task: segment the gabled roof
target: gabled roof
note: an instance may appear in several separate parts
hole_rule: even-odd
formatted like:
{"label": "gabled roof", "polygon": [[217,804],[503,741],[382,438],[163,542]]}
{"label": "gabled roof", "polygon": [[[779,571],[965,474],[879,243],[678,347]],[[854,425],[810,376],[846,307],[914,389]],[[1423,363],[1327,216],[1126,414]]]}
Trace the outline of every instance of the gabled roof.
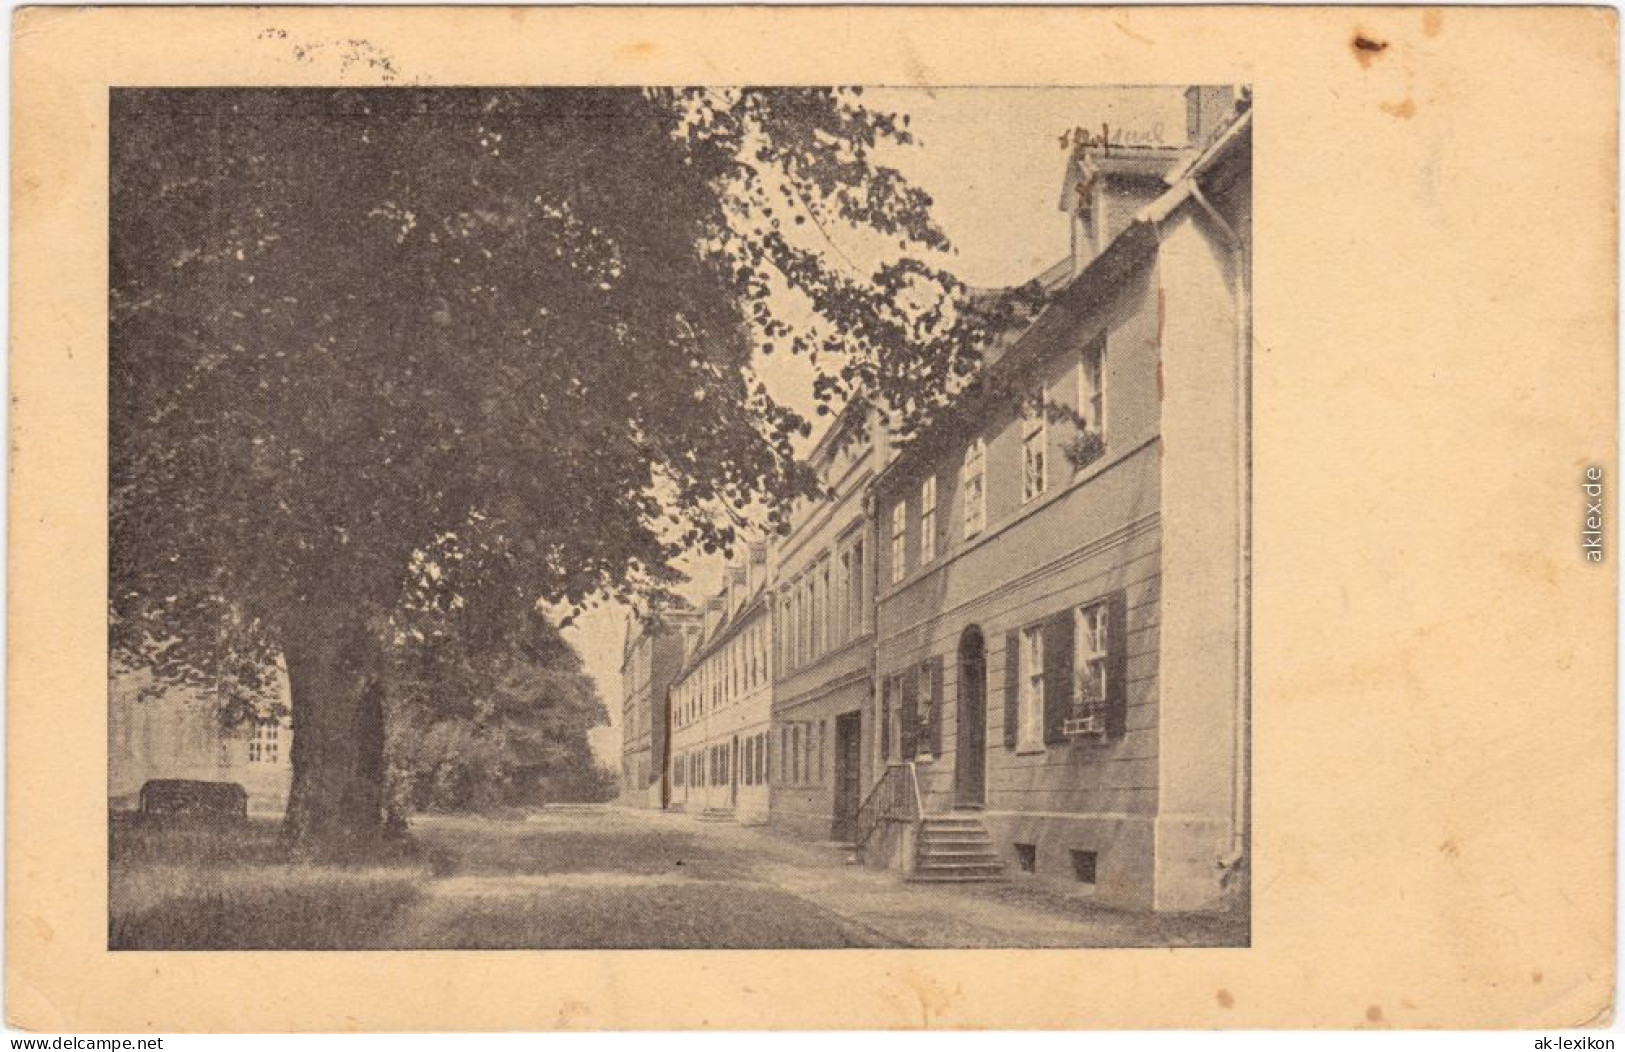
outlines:
{"label": "gabled roof", "polygon": [[1053,291],[1050,302],[1018,337],[986,356],[978,379],[984,381],[979,390],[949,406],[925,431],[898,449],[898,455],[878,473],[877,482],[916,460],[919,450],[929,450],[938,444],[953,425],[982,408],[989,396],[988,388],[1071,339],[1077,318],[1104,306],[1117,291],[1118,282],[1157,248],[1157,228],[1193,197],[1198,179],[1241,156],[1243,148],[1250,148],[1251,109],[1242,111],[1210,144],[1168,174],[1169,189],[1139,212],[1105,249],[1072,278]]}

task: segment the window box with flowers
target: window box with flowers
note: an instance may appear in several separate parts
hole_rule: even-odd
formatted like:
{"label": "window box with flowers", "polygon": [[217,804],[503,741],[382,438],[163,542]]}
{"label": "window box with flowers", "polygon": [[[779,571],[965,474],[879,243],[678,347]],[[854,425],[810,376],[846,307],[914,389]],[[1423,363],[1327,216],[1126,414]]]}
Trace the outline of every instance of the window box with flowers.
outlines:
{"label": "window box with flowers", "polygon": [[1106,738],[1107,732],[1107,702],[1098,670],[1088,666],[1077,669],[1075,700],[1069,716],[1064,722],[1063,732],[1066,737],[1073,740],[1089,740]]}

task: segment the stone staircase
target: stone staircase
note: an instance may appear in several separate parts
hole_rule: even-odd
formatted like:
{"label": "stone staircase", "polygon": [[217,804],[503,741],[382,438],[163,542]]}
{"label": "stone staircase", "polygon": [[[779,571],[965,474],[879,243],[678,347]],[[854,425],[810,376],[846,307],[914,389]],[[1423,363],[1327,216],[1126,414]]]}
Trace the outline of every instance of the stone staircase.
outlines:
{"label": "stone staircase", "polygon": [[931,883],[971,883],[1003,880],[1005,868],[980,817],[971,812],[956,812],[948,814],[924,816],[921,820],[914,872],[907,879],[912,882]]}
{"label": "stone staircase", "polygon": [[735,814],[731,808],[722,808],[708,807],[697,813],[695,817],[701,822],[732,822]]}

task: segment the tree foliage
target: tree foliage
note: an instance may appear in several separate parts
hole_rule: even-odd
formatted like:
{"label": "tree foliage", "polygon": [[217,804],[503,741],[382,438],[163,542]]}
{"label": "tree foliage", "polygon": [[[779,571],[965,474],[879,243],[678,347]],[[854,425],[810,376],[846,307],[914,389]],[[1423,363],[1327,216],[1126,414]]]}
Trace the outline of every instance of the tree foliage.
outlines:
{"label": "tree foliage", "polygon": [[489,811],[506,806],[542,804],[554,799],[602,798],[597,791],[598,771],[587,740],[588,731],[608,723],[608,714],[578,655],[546,618],[533,613],[513,635],[480,653],[453,636],[414,641],[400,647],[390,692],[387,749],[395,810]]}
{"label": "tree foliage", "polygon": [[[351,781],[379,778],[381,700],[416,617],[456,613],[458,645],[485,654],[537,603],[658,594],[677,581],[671,561],[686,548],[726,549],[753,512],[779,519],[785,501],[815,486],[791,444],[810,424],[771,395],[751,367],[757,354],[797,353],[818,361],[820,403],[864,396],[887,408],[903,431],[918,425],[973,368],[980,338],[1004,316],[927,259],[949,246],[929,214],[930,198],[876,156],[910,141],[906,118],[865,109],[856,89],[118,90],[112,102],[110,597],[113,646],[172,676],[233,676],[248,682],[280,654],[288,663],[296,719],[295,796],[323,813],[376,811],[377,800],[336,775],[316,787],[313,772],[347,767]],[[898,246],[892,257],[866,269],[819,247],[837,226]],[[811,304],[817,325],[792,320],[799,304]]]}

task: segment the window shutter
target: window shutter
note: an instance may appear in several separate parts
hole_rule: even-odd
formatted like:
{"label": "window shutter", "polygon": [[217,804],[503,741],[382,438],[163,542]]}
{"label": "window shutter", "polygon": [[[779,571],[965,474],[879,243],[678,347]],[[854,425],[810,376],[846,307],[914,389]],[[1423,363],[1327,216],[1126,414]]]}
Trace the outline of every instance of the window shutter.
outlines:
{"label": "window shutter", "polygon": [[1068,609],[1055,614],[1045,622],[1043,631],[1044,695],[1044,741],[1051,744],[1065,742],[1064,723],[1071,713],[1073,684],[1074,613]]}
{"label": "window shutter", "polygon": [[1007,748],[1014,749],[1017,743],[1019,727],[1018,697],[1019,683],[1019,631],[1012,630],[1006,634],[1005,649],[1004,733],[1004,743]]}
{"label": "window shutter", "polygon": [[938,757],[943,756],[943,661],[941,656],[936,656],[928,663],[930,688],[933,704],[930,714],[930,744],[932,755]]}
{"label": "window shutter", "polygon": [[918,753],[918,688],[915,670],[911,669],[902,677],[901,688],[901,705],[900,756],[905,761],[913,761]]}
{"label": "window shutter", "polygon": [[883,761],[890,759],[891,747],[891,720],[890,716],[892,707],[892,680],[888,677],[882,681],[881,725],[880,730],[881,756]]}
{"label": "window shutter", "polygon": [[1107,654],[1106,719],[1108,736],[1120,736],[1126,732],[1127,686],[1127,618],[1126,591],[1118,590],[1109,596],[1107,614]]}

